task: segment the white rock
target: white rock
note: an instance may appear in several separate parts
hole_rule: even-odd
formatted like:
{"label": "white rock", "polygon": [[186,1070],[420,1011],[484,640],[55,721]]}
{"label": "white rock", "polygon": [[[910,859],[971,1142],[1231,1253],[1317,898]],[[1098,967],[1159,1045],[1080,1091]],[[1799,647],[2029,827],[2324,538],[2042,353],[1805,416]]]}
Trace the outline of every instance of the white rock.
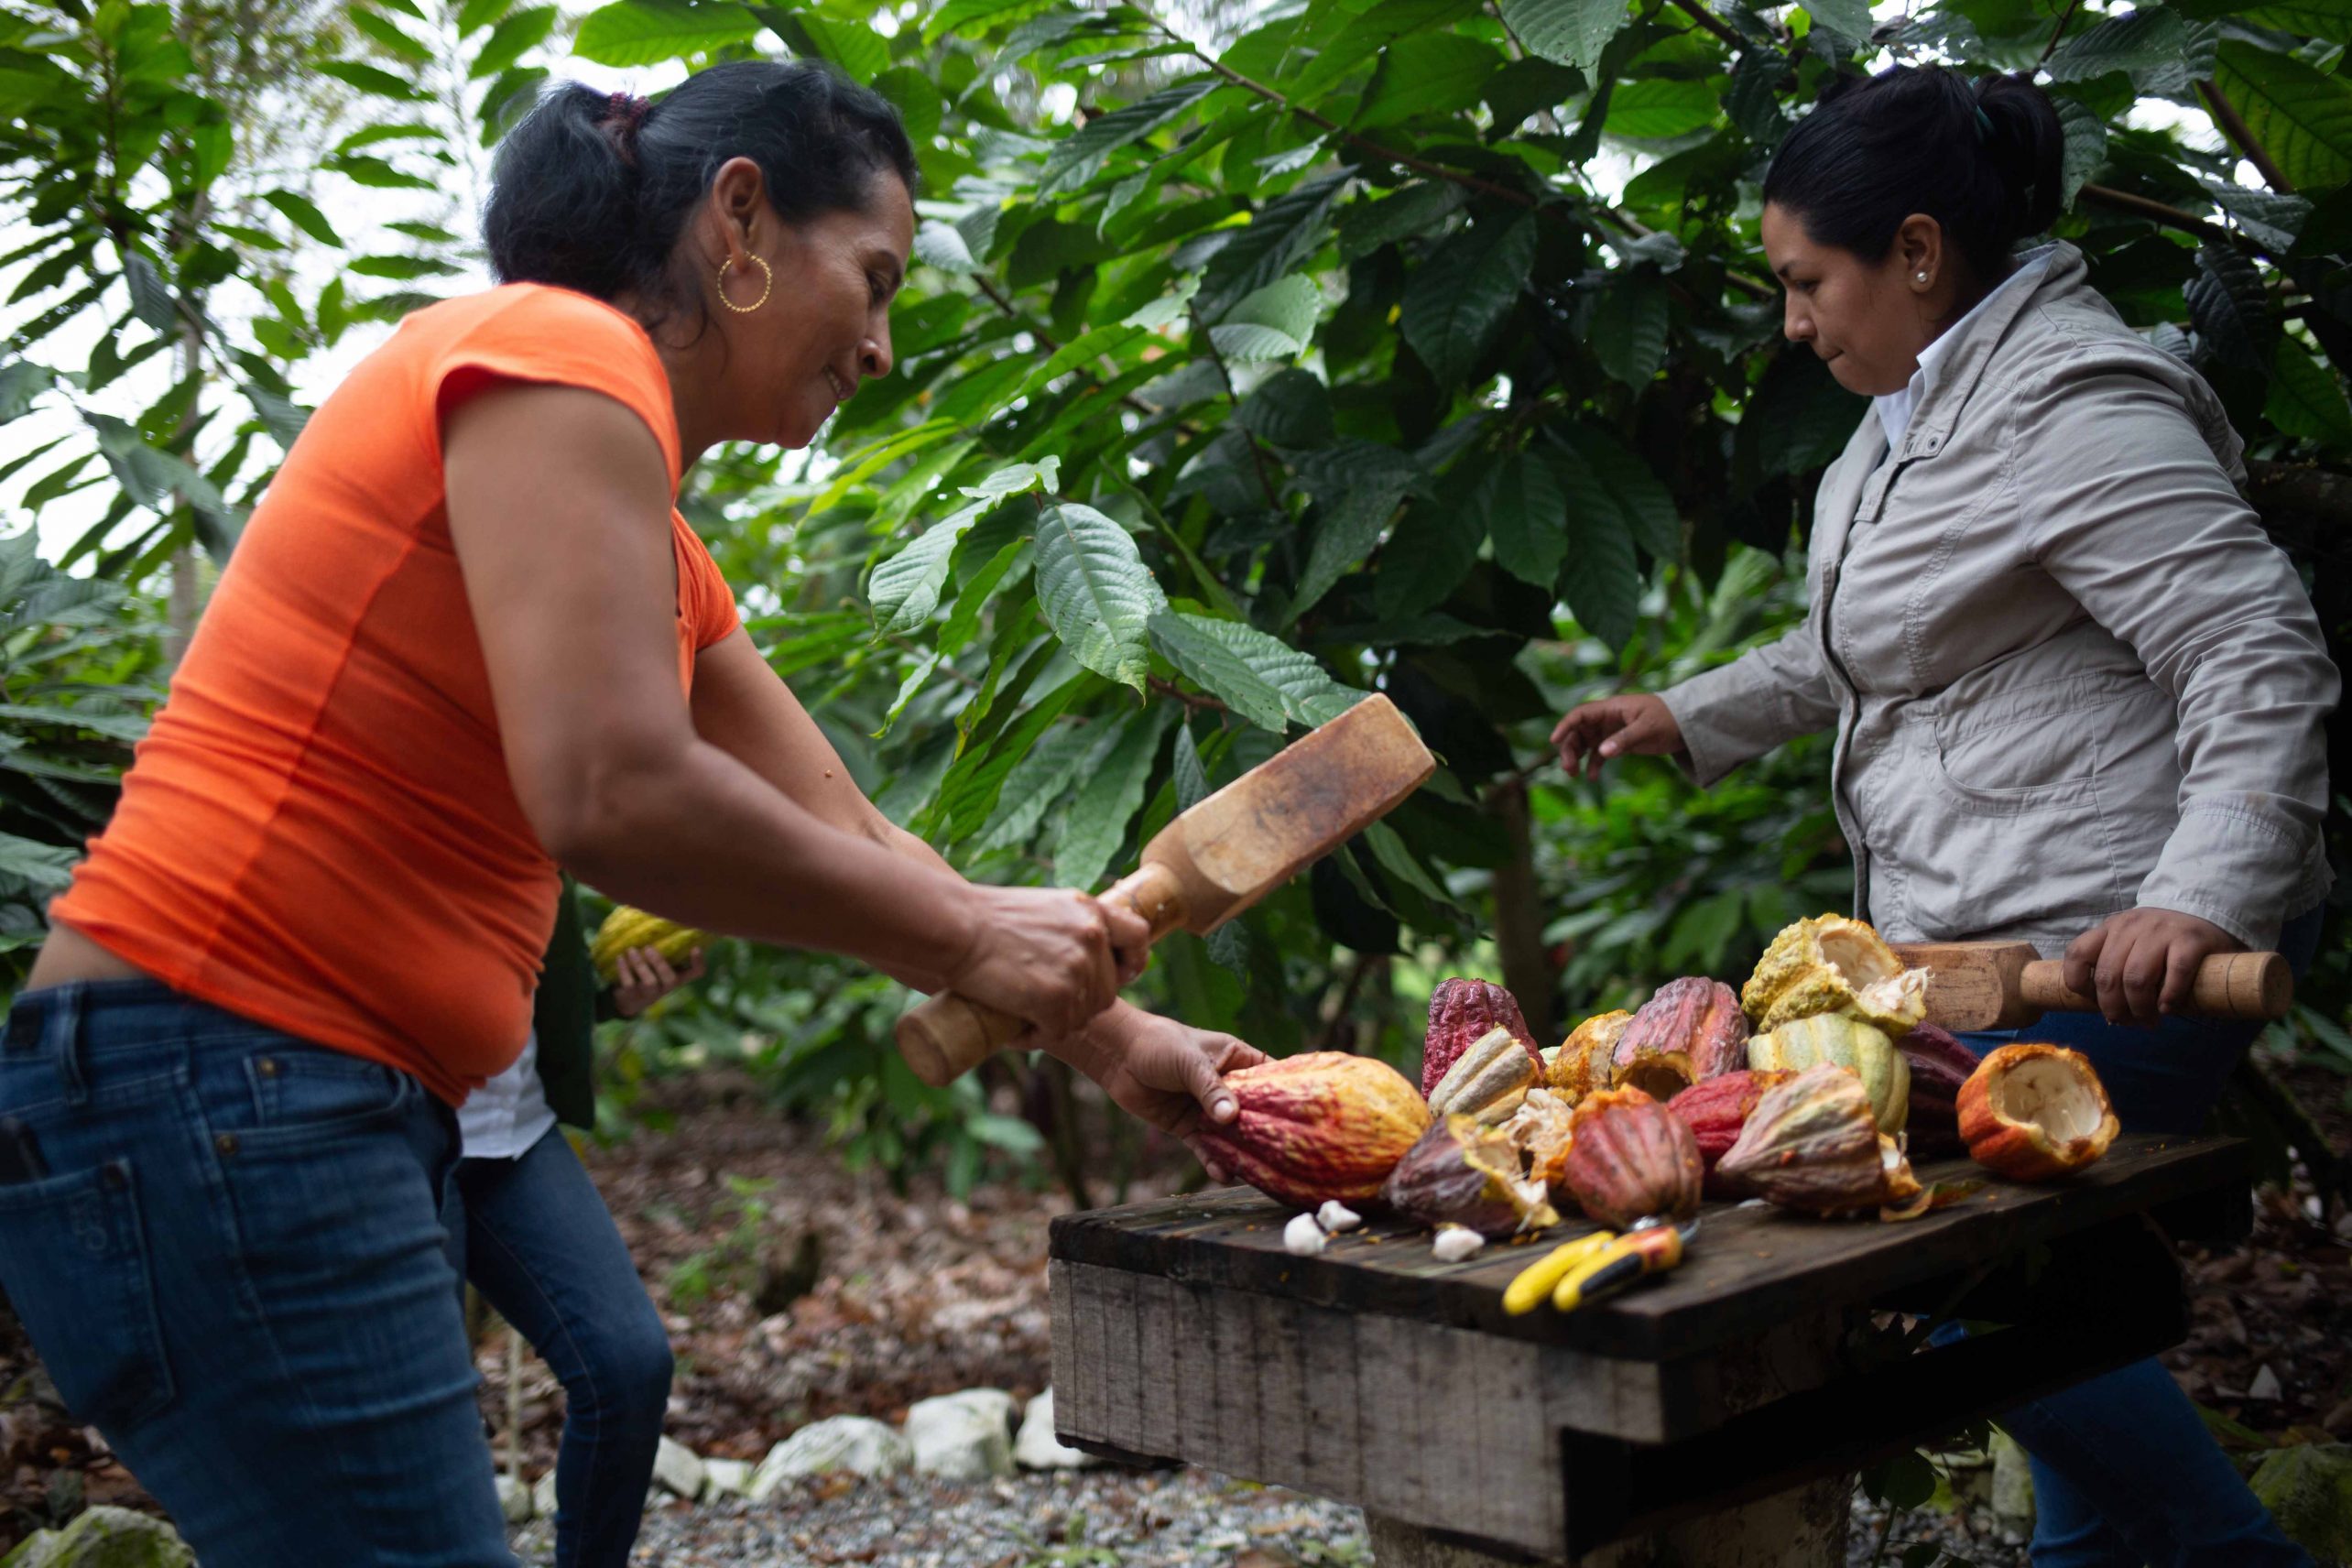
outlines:
{"label": "white rock", "polygon": [[534,1517],[550,1519],[555,1517],[557,1509],[555,1468],[551,1467],[539,1479],[532,1492]]}
{"label": "white rock", "polygon": [[713,1458],[702,1461],[706,1475],[705,1498],[731,1496],[741,1496],[747,1492],[755,1468],[751,1462]]}
{"label": "white rock", "polygon": [[905,1430],[918,1472],[956,1481],[978,1481],[1013,1474],[1012,1441],[1018,1405],[1009,1394],[994,1388],[976,1388],[917,1402],[909,1410]]}
{"label": "white rock", "polygon": [[527,1523],[534,1515],[533,1500],[530,1488],[517,1478],[506,1473],[495,1477],[495,1487],[503,1516],[508,1524]]}
{"label": "white rock", "polygon": [[811,1423],[773,1447],[747,1483],[746,1495],[753,1501],[763,1501],[787,1480],[841,1470],[869,1477],[903,1471],[912,1464],[912,1452],[906,1438],[886,1424],[865,1417],[841,1416]]}
{"label": "white rock", "polygon": [[1465,1260],[1479,1252],[1485,1245],[1484,1237],[1477,1232],[1464,1225],[1446,1224],[1440,1226],[1432,1245],[1432,1253],[1439,1261],[1450,1263]]}
{"label": "white rock", "polygon": [[1350,1231],[1360,1225],[1362,1222],[1359,1215],[1336,1200],[1327,1200],[1319,1207],[1315,1216],[1318,1224],[1326,1231],[1335,1235]]}
{"label": "white rock", "polygon": [[665,1435],[659,1441],[654,1464],[654,1480],[657,1486],[674,1496],[691,1501],[702,1496],[707,1478],[704,1462],[686,1446]]}
{"label": "white rock", "polygon": [[1037,1470],[1091,1468],[1104,1463],[1094,1455],[1062,1444],[1056,1434],[1052,1412],[1052,1391],[1049,1388],[1029,1401],[1015,1445],[1015,1460],[1023,1469]]}
{"label": "white rock", "polygon": [[2269,1364],[2265,1363],[2259,1366],[2247,1390],[2247,1399],[2256,1401],[2277,1401],[2282,1397],[2283,1391],[2281,1381]]}
{"label": "white rock", "polygon": [[1292,1255],[1312,1256],[1321,1253],[1328,1244],[1329,1238],[1314,1214],[1301,1214],[1291,1218],[1286,1225],[1283,1235],[1284,1249]]}

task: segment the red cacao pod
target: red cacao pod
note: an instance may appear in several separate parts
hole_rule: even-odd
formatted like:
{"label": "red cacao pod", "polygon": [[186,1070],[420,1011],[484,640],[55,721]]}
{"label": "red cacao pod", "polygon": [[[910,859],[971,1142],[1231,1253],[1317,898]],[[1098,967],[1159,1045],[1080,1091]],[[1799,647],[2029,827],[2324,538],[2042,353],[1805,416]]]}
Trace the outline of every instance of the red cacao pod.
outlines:
{"label": "red cacao pod", "polygon": [[1894,1041],[1910,1068],[1909,1105],[1905,1127],[1909,1155],[1920,1160],[1956,1157],[1966,1150],[1959,1130],[1957,1102],[1958,1092],[1979,1064],[1979,1056],[1940,1027],[1922,1022]]}
{"label": "red cacao pod", "polygon": [[1903,1203],[1921,1191],[1895,1139],[1878,1131],[1871,1099],[1859,1076],[1847,1068],[1822,1062],[1765,1091],[1732,1148],[1717,1162],[1720,1180],[1785,1206],[1826,1213]]}
{"label": "red cacao pod", "polygon": [[1654,1216],[1680,1221],[1696,1212],[1702,1197],[1703,1161],[1692,1130],[1650,1095],[1638,1088],[1627,1087],[1592,1094],[1578,1104],[1572,1116],[1572,1140],[1564,1160],[1563,1182],[1588,1215],[1601,1224],[1622,1229],[1643,1218]]}
{"label": "red cacao pod", "polygon": [[1447,1224],[1463,1225],[1491,1239],[1558,1223],[1541,1183],[1522,1174],[1520,1152],[1502,1131],[1462,1114],[1443,1117],[1407,1151],[1389,1174],[1379,1193],[1399,1214],[1432,1228]]}
{"label": "red cacao pod", "polygon": [[1662,1101],[1696,1083],[1748,1066],[1748,1023],[1737,996],[1727,985],[1703,977],[1683,977],[1663,985],[1631,1018],[1612,1052],[1612,1084],[1638,1088]]}
{"label": "red cacao pod", "polygon": [[1987,1055],[1961,1088],[1957,1100],[1958,1128],[1972,1158],[2002,1175],[2026,1181],[2047,1180],[2084,1169],[2103,1156],[2119,1129],[2104,1088],[2088,1059],[2076,1051],[2049,1044],[2020,1043],[2002,1046]]}
{"label": "red cacao pod", "polygon": [[1423,1098],[1399,1072],[1377,1060],[1341,1052],[1312,1052],[1236,1071],[1222,1079],[1239,1105],[1236,1118],[1225,1124],[1203,1123],[1194,1136],[1207,1156],[1269,1196],[1295,1206],[1311,1209],[1332,1198],[1350,1203],[1374,1199],[1389,1172],[1430,1125],[1431,1114]]}
{"label": "red cacao pod", "polygon": [[1501,985],[1470,977],[1451,977],[1441,980],[1432,994],[1420,1088],[1426,1097],[1465,1050],[1495,1028],[1504,1028],[1523,1043],[1541,1073],[1543,1066],[1539,1048],[1514,996]]}
{"label": "red cacao pod", "polygon": [[1717,1177],[1717,1167],[1722,1156],[1733,1147],[1765,1091],[1794,1075],[1781,1071],[1745,1069],[1707,1079],[1679,1093],[1669,1102],[1668,1108],[1692,1130],[1707,1174],[1704,1191],[1710,1196],[1726,1197],[1739,1195],[1737,1186]]}

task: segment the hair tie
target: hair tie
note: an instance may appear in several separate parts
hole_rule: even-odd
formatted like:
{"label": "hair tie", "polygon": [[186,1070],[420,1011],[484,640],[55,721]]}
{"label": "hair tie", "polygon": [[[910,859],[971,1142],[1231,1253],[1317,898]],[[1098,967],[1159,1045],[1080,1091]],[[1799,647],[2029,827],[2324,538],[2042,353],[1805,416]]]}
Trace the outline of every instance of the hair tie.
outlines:
{"label": "hair tie", "polygon": [[621,92],[610,93],[604,123],[615,125],[614,138],[616,149],[626,163],[634,166],[637,161],[633,144],[639,126],[650,106],[648,100]]}
{"label": "hair tie", "polygon": [[1994,128],[1992,121],[1980,103],[1975,108],[1975,119],[1976,137],[1980,143],[1988,141],[1993,134]]}

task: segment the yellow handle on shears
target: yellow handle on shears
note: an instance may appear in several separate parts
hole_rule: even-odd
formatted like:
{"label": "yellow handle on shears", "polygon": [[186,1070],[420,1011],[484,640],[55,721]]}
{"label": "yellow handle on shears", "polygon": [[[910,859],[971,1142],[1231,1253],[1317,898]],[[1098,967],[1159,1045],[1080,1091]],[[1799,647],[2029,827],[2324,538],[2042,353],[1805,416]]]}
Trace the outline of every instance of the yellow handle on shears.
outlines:
{"label": "yellow handle on shears", "polygon": [[1627,1234],[1577,1261],[1557,1283],[1551,1300],[1555,1310],[1567,1312],[1649,1274],[1672,1269],[1679,1264],[1684,1252],[1682,1228],[1668,1223]]}
{"label": "yellow handle on shears", "polygon": [[1617,1234],[1604,1228],[1558,1247],[1516,1277],[1503,1294],[1503,1308],[1508,1315],[1523,1315],[1533,1311],[1551,1296],[1563,1277],[1577,1266],[1618,1240]]}

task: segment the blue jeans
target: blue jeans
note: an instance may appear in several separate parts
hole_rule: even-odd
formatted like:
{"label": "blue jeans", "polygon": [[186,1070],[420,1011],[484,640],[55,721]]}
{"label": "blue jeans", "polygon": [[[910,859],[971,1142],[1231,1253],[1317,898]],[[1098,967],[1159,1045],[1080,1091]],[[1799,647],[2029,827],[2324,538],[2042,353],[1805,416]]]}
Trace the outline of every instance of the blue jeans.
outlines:
{"label": "blue jeans", "polygon": [[18,996],[0,1037],[0,1111],[28,1127],[48,1174],[0,1187],[0,1281],[69,1407],[99,1430],[174,1519],[204,1564],[238,1568],[512,1568],[437,1203],[455,1140],[454,1116],[407,1074],[275,1031],[144,980],[73,983]]}
{"label": "blue jeans", "polygon": [[[2159,1361],[2151,1358],[1998,1415],[1998,1420],[2030,1454],[2038,1511],[2031,1560],[2040,1568],[2313,1568],[2310,1555],[2286,1539],[2214,1440],[2194,1406]],[[2064,1045],[2091,1058],[2125,1131],[2193,1134],[2201,1130],[2235,1067],[2263,1025],[2172,1017],[2154,1029],[2108,1025],[2099,1015],[2051,1013],[2026,1029],[1974,1033],[1961,1038],[1979,1052],[2020,1039]],[[2316,909],[2288,922],[2279,945],[2300,978],[2317,952],[2322,910]]]}
{"label": "blue jeans", "polygon": [[550,1130],[518,1158],[461,1159],[450,1183],[443,1214],[454,1260],[488,1302],[539,1351],[565,1387],[566,1413],[556,1468],[556,1568],[623,1568],[629,1559],[654,1468],[671,1381],[672,1357],[668,1334],[602,1199],[561,1130]]}

